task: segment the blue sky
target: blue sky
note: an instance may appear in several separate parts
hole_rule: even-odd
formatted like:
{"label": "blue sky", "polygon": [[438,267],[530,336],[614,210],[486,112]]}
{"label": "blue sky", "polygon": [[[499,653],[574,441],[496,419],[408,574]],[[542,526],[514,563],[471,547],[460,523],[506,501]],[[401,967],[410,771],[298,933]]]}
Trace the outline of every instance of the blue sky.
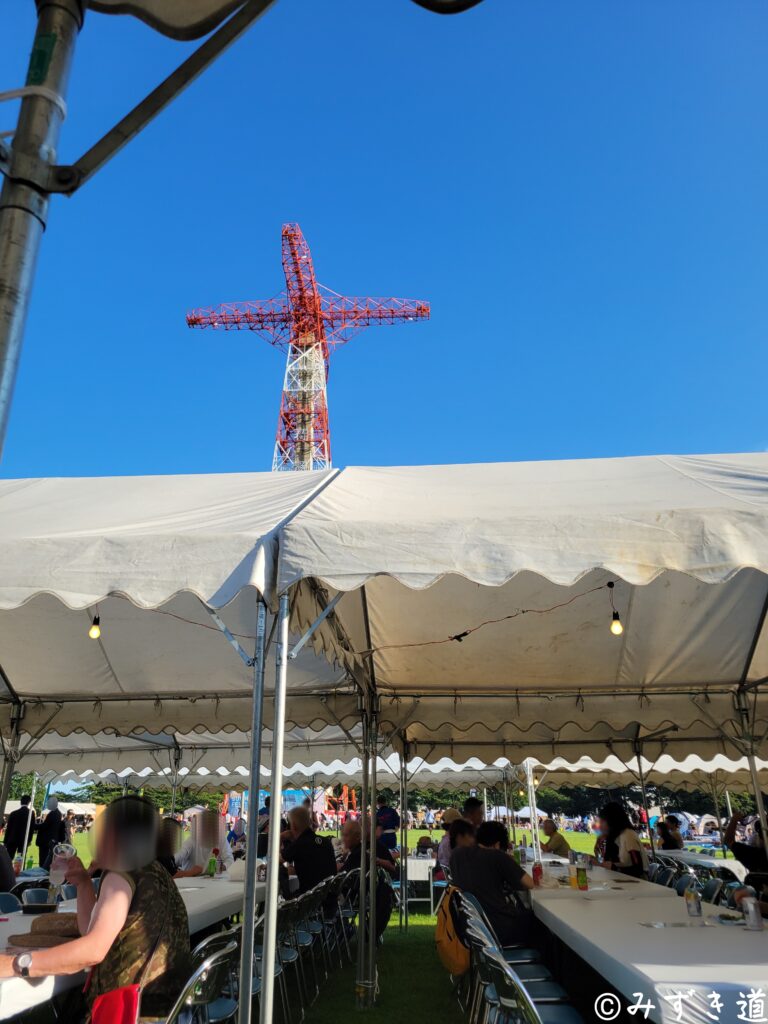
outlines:
{"label": "blue sky", "polygon": [[[432,302],[432,322],[368,330],[334,355],[329,386],[334,464],[401,464],[749,450],[768,447],[764,392],[768,262],[768,9],[763,0],[626,0],[488,0],[469,15],[440,19],[402,0],[279,0],[276,8],[74,198],[55,200],[41,256],[2,472],[6,476],[235,471],[270,469],[284,357],[252,334],[188,331],[183,318],[188,307],[270,296],[281,289],[280,226],[298,220],[312,246],[319,280],[341,293],[420,297]],[[71,162],[182,58],[189,47],[162,38],[131,18],[90,15],[80,38],[60,156]],[[33,32],[33,3],[2,4],[3,89],[21,84]],[[15,107],[2,105],[3,128],[10,127]]]}

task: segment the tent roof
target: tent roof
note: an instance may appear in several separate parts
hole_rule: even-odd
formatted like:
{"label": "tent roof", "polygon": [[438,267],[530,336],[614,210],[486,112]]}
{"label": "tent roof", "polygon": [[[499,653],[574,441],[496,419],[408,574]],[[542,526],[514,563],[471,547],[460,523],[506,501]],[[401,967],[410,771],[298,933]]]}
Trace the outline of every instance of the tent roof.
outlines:
{"label": "tent roof", "polygon": [[275,582],[276,532],[281,524],[334,476],[332,471],[301,474],[246,473],[241,474],[0,480],[0,609],[17,608],[38,594],[53,594],[70,609],[86,609],[111,595],[120,593],[140,608],[157,608],[182,592],[189,592],[211,607],[223,607],[245,587],[252,587],[269,597]]}
{"label": "tent roof", "polygon": [[[294,629],[301,629],[314,619],[323,600],[343,595],[316,635],[316,650],[367,671],[384,703],[394,698],[400,715],[409,697],[418,702],[405,731],[421,753],[445,728],[454,746],[439,744],[432,754],[462,759],[472,748],[456,749],[462,720],[487,732],[505,724],[523,740],[532,725],[551,726],[547,739],[563,740],[559,725],[589,730],[590,753],[599,757],[611,752],[605,743],[617,729],[629,743],[634,722],[645,735],[657,726],[676,725],[681,712],[689,738],[712,743],[702,754],[721,753],[740,726],[733,708],[733,690],[742,682],[768,678],[768,636],[764,628],[768,591],[768,453],[713,456],[673,456],[508,464],[347,469],[291,520],[281,533],[278,589],[295,588]],[[553,757],[557,749],[503,747],[476,750],[479,757]],[[609,629],[614,607],[620,614],[624,634],[615,637]]]}

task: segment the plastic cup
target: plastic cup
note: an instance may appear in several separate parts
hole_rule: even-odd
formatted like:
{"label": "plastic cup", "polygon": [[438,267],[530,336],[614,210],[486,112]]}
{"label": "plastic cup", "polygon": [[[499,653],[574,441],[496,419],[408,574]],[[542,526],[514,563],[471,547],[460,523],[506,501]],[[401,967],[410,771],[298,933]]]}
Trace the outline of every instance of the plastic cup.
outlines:
{"label": "plastic cup", "polygon": [[51,867],[49,873],[49,883],[54,886],[59,886],[63,885],[66,879],[66,870],[67,862],[76,855],[76,851],[73,845],[65,843],[60,843],[54,846]]}

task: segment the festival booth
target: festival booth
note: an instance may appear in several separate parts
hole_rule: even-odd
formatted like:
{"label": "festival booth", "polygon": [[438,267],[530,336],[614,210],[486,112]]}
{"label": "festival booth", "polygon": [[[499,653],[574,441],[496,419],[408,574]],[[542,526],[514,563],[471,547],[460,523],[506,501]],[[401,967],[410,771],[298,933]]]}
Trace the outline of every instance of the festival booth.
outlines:
{"label": "festival booth", "polygon": [[[486,761],[494,757],[549,759],[572,753],[654,760],[662,754],[746,757],[758,791],[755,758],[764,747],[768,720],[758,696],[768,672],[768,528],[768,454],[636,458],[512,464],[346,469],[283,527],[280,540],[278,585],[282,620],[297,632],[312,630],[315,650],[347,668],[362,692],[367,743],[375,744],[380,727],[408,715],[408,726],[398,731],[406,761],[417,753],[426,760],[472,753]],[[359,947],[357,986],[369,1005],[375,992],[375,949]],[[374,761],[365,789],[372,802],[377,791]]]}

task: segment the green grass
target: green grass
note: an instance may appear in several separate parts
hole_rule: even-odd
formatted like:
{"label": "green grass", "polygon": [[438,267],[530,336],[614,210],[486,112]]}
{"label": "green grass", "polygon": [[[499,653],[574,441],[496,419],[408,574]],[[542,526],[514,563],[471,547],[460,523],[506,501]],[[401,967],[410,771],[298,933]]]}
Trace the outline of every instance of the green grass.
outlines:
{"label": "green grass", "polygon": [[[408,933],[399,931],[398,917],[394,914],[377,954],[380,992],[375,1007],[366,1013],[366,1020],[383,1021],[394,1024],[413,1020],[423,1014],[428,1019],[438,1019],[441,1024],[464,1024],[465,1019],[459,1008],[447,973],[439,961],[434,944],[435,918],[410,914]],[[307,1011],[306,1024],[337,1024],[355,1012],[355,966],[346,966],[334,972],[323,987],[318,1002]]]}

